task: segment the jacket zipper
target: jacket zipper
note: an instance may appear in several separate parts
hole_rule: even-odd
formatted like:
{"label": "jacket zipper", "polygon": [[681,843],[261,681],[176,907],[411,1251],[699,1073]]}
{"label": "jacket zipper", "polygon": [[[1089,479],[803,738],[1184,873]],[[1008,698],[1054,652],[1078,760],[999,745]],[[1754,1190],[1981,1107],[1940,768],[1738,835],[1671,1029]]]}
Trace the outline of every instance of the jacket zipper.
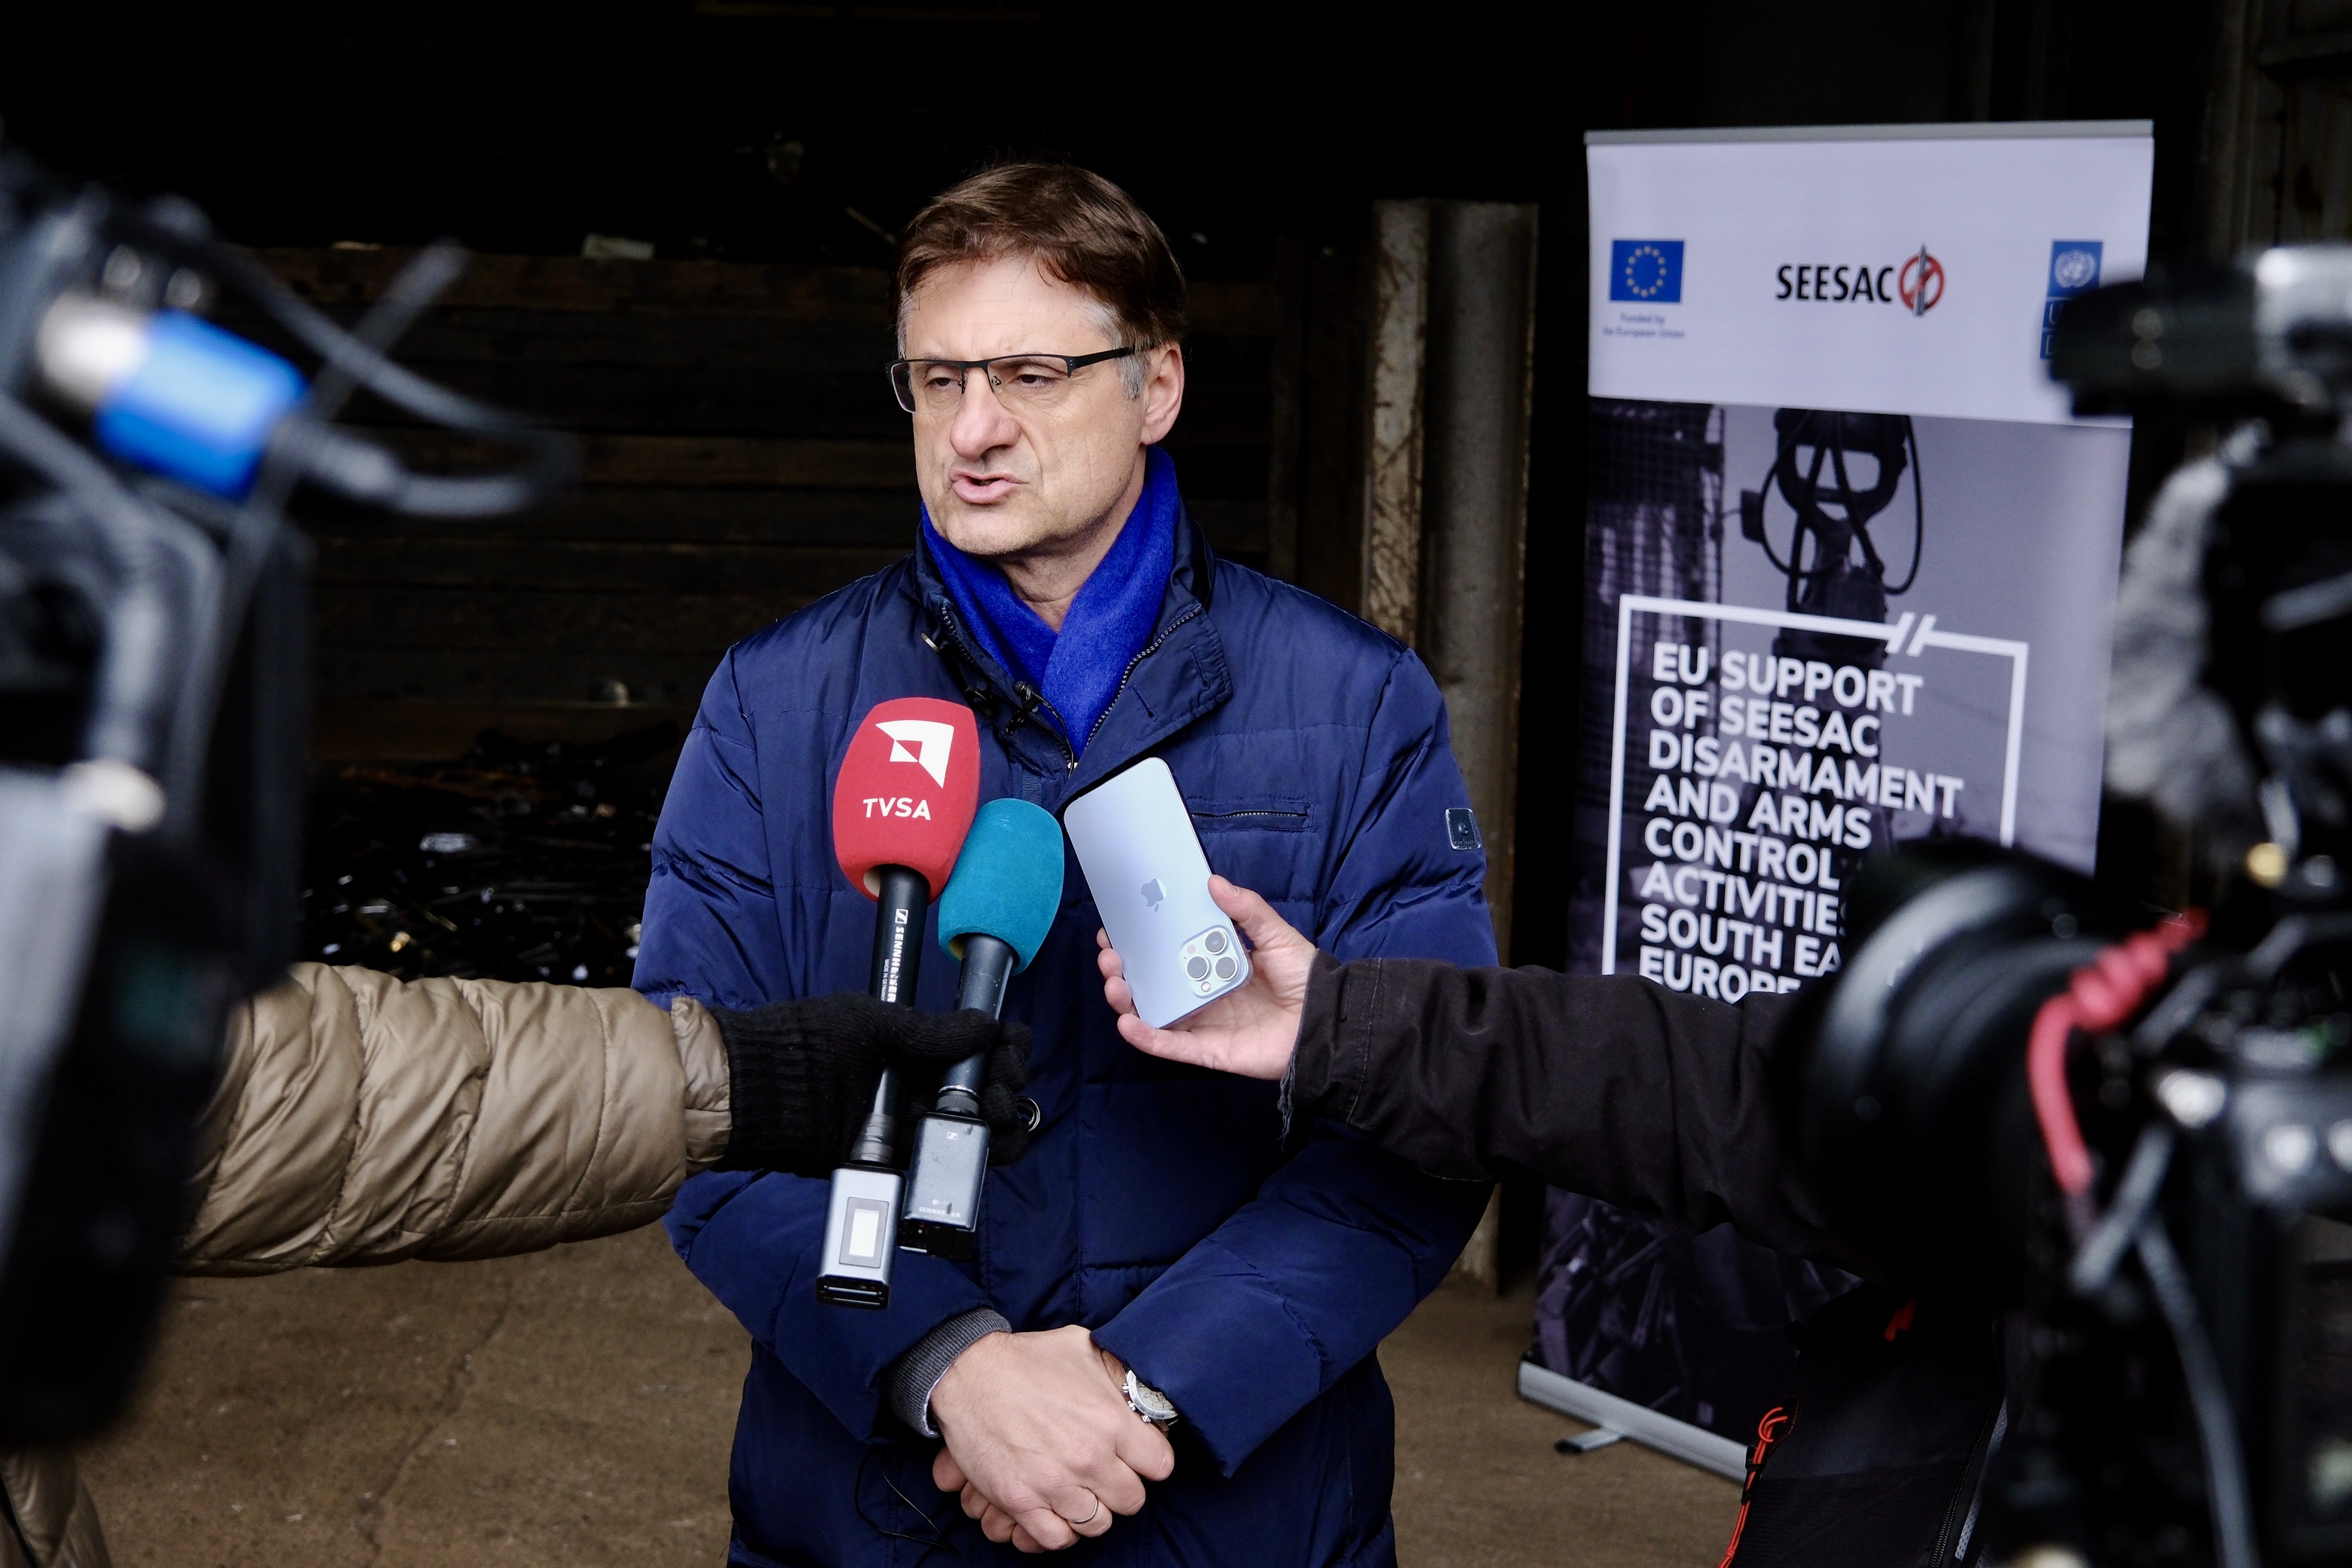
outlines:
{"label": "jacket zipper", "polygon": [[[1114,692],[1087,734],[1087,744],[1091,744],[1120,697],[1127,689],[1141,662],[1162,647],[1176,631],[1202,612],[1197,601],[1166,626],[1153,640],[1129,660]],[[1037,698],[1035,708],[1024,707],[1019,710],[1028,715],[1041,709],[1051,715],[1059,732],[1055,736],[1066,756],[1066,772],[1076,771],[1080,754],[1068,740],[1069,725],[1042,692],[1022,681],[1015,688],[1027,687]],[[941,607],[941,618],[959,652],[977,665],[979,657],[972,653],[951,610]],[[1263,815],[1299,815],[1294,814],[1266,813]]]}
{"label": "jacket zipper", "polygon": [[1292,819],[1304,819],[1308,814],[1305,812],[1274,810],[1269,809],[1248,809],[1234,811],[1215,812],[1192,811],[1190,815],[1207,820],[1225,820],[1245,817],[1267,816]]}
{"label": "jacket zipper", "polygon": [[[1015,711],[1023,718],[1031,717],[1041,709],[1053,717],[1054,724],[1051,731],[1066,754],[1066,771],[1075,771],[1078,762],[1077,752],[1070,744],[1066,721],[1037,689],[1024,681],[1015,681]],[[972,650],[951,610],[943,606],[940,611],[942,622],[956,652],[978,667],[982,662],[981,656]],[[1036,700],[1034,706],[1022,702],[1020,694],[1025,691],[1034,696]]]}
{"label": "jacket zipper", "polygon": [[1064,718],[1040,690],[1025,682],[1018,683],[1016,690],[1025,690],[1034,694],[1036,700],[1034,708],[1024,709],[1028,712],[1034,712],[1041,710],[1052,716],[1057,731],[1055,738],[1063,745],[1067,760],[1065,772],[1075,771],[1078,764],[1078,753],[1067,739],[1069,727]]}
{"label": "jacket zipper", "polygon": [[[1140,663],[1164,645],[1176,630],[1202,613],[1202,607],[1197,602],[1172,621],[1145,647],[1129,661],[1114,693],[1089,731],[1087,741],[1090,745],[1128,686]],[[1074,753],[1070,767],[1075,770],[1077,761]]]}

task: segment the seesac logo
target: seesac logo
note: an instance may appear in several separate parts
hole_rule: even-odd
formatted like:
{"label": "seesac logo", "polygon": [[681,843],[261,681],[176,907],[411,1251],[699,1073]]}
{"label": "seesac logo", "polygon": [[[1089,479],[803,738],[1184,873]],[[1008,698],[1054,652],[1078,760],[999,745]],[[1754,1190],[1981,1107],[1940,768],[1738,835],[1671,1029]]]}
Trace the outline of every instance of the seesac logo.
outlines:
{"label": "seesac logo", "polygon": [[1915,254],[1896,263],[1839,265],[1824,262],[1783,264],[1777,268],[1778,300],[1822,302],[1896,304],[1915,317],[1923,316],[1942,300],[1947,284],[1944,264],[1923,244]]}

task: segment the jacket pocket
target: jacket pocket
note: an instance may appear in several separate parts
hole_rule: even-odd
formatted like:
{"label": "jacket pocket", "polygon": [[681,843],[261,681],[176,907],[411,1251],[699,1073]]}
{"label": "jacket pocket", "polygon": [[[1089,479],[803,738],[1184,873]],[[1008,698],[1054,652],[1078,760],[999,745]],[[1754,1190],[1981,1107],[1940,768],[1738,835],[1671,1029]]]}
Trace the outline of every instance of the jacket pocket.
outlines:
{"label": "jacket pocket", "polygon": [[1260,795],[1209,800],[1188,800],[1188,808],[1198,831],[1213,832],[1251,830],[1286,833],[1306,833],[1312,827],[1311,803],[1304,797]]}
{"label": "jacket pocket", "polygon": [[1188,799],[1188,810],[1212,869],[1277,903],[1305,905],[1305,910],[1287,911],[1295,920],[1313,908],[1322,883],[1326,851],[1323,816],[1306,796],[1252,795]]}

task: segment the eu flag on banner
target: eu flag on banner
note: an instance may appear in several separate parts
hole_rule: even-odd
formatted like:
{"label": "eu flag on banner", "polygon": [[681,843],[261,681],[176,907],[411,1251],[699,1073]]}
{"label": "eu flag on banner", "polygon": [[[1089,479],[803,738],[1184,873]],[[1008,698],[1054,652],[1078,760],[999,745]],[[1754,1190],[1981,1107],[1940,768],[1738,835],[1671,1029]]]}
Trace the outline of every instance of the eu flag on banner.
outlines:
{"label": "eu flag on banner", "polygon": [[1685,242],[1679,239],[1618,239],[1612,241],[1609,299],[1618,301],[1677,304],[1680,300]]}

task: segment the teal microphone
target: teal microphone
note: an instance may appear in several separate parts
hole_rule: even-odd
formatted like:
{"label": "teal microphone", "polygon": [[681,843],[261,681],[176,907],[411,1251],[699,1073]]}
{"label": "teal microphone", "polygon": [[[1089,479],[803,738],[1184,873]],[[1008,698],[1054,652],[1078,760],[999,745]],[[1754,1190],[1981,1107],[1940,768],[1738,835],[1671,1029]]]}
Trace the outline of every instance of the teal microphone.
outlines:
{"label": "teal microphone", "polygon": [[[963,963],[956,1006],[998,1016],[1010,979],[1034,959],[1060,908],[1064,865],[1062,829],[1053,815],[1028,802],[1003,797],[980,807],[939,906],[940,944]],[[957,1063],[945,1072],[935,1106],[919,1122],[899,1233],[901,1246],[952,1258],[971,1256],[988,1157],[989,1128],[979,1113],[987,1058],[982,1053]]]}

